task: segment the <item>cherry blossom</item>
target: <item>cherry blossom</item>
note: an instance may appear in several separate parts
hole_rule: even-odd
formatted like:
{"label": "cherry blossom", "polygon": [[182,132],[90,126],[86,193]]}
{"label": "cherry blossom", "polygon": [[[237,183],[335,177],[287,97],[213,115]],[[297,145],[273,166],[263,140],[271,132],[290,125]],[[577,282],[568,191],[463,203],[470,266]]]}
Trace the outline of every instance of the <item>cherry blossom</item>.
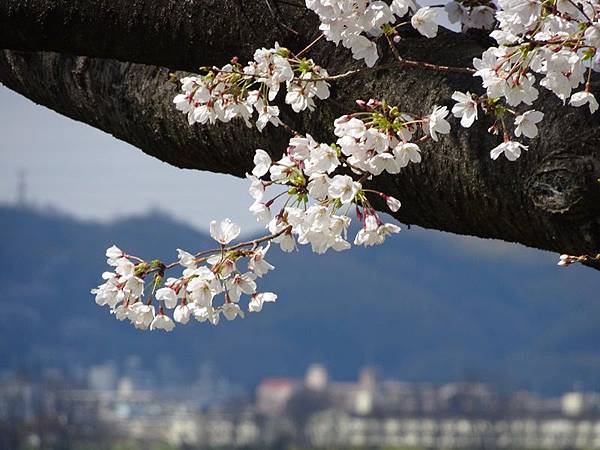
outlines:
{"label": "cherry blossom", "polygon": [[518,142],[514,141],[506,141],[491,150],[490,154],[491,158],[495,160],[502,154],[510,161],[516,161],[520,156],[522,150],[528,150],[528,147],[523,145]]}
{"label": "cherry blossom", "polygon": [[172,319],[167,316],[163,313],[159,313],[152,321],[150,325],[150,330],[163,330],[169,332],[175,328],[175,324]]}
{"label": "cherry blossom", "polygon": [[255,153],[254,160],[254,164],[255,166],[251,173],[256,177],[261,177],[268,172],[270,168],[272,163],[271,158],[267,152],[258,148]]}
{"label": "cherry blossom", "polygon": [[447,107],[443,106],[444,107],[434,106],[432,114],[430,115],[426,124],[427,129],[433,140],[437,142],[439,138],[436,133],[444,134],[448,134],[451,128],[449,123],[445,119],[448,115]]}
{"label": "cherry blossom", "polygon": [[411,21],[412,26],[423,35],[429,38],[434,38],[437,34],[438,30],[437,17],[437,10],[427,6],[421,8],[412,16]]}
{"label": "cherry blossom", "polygon": [[455,90],[451,98],[457,102],[452,109],[453,116],[461,118],[460,125],[468,129],[474,122],[478,118],[477,103],[469,92],[464,93]]}
{"label": "cherry blossom", "polygon": [[277,298],[276,294],[269,292],[253,294],[251,300],[248,305],[249,312],[259,312],[262,310],[264,302],[275,302]]}
{"label": "cherry blossom", "polygon": [[241,231],[240,226],[232,222],[230,219],[227,218],[219,223],[216,221],[211,221],[210,226],[210,233],[211,237],[223,245],[227,244],[237,237]]}
{"label": "cherry blossom", "polygon": [[417,163],[421,163],[421,158],[420,149],[418,145],[414,143],[401,143],[396,146],[393,151],[394,156],[396,156],[399,167],[406,167],[409,162]]}
{"label": "cherry blossom", "polygon": [[598,103],[595,97],[592,93],[585,91],[581,91],[583,92],[578,92],[572,95],[569,102],[572,105],[578,107],[583,105],[588,104],[590,112],[593,114],[598,108]]}
{"label": "cherry blossom", "polygon": [[396,212],[400,209],[401,205],[400,201],[394,197],[383,194],[382,195],[382,196],[385,200],[388,207],[392,212]]}
{"label": "cherry blossom", "polygon": [[361,189],[360,183],[355,182],[351,177],[344,175],[336,175],[332,180],[329,186],[329,195],[333,198],[339,199],[342,204],[350,203]]}
{"label": "cherry blossom", "polygon": [[165,306],[169,309],[174,309],[177,304],[178,300],[177,295],[174,290],[168,287],[164,287],[156,291],[155,297],[159,301],[163,301]]}
{"label": "cherry blossom", "polygon": [[532,138],[536,137],[538,133],[538,129],[536,125],[538,123],[543,119],[544,114],[538,111],[532,110],[524,113],[525,114],[520,115],[515,118],[515,136],[519,137],[523,135],[527,137]]}
{"label": "cherry blossom", "polygon": [[189,307],[186,305],[178,305],[175,309],[173,315],[174,321],[184,325],[188,323],[190,319],[191,315],[191,311]]}

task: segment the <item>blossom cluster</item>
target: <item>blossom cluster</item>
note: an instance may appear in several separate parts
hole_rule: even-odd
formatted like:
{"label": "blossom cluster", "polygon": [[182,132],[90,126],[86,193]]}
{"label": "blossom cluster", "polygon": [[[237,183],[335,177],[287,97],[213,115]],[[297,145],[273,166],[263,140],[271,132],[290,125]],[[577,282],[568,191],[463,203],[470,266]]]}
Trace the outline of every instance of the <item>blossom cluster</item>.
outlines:
{"label": "blossom cluster", "polygon": [[[462,32],[471,28],[496,29],[490,34],[499,44],[485,51],[481,57],[474,59],[475,76],[480,77],[486,94],[475,98],[469,93],[455,93],[460,99],[456,109],[469,109],[471,113],[460,123],[467,127],[477,118],[477,108],[497,118],[490,132],[502,135],[503,141],[489,152],[494,160],[503,154],[509,161],[515,161],[528,146],[518,142],[516,138],[534,139],[538,133],[537,124],[543,120],[543,113],[529,108],[539,96],[538,86],[542,86],[573,106],[588,105],[592,114],[598,109],[598,103],[591,91],[590,78],[592,71],[598,71],[600,36],[600,6],[596,0],[501,0],[494,2],[487,0],[470,1],[459,0],[446,3],[444,9],[451,24],[460,24]],[[394,0],[390,2],[362,0],[306,0],[306,6],[318,15],[321,23],[320,28],[327,39],[351,49],[355,59],[364,59],[368,67],[374,66],[379,57],[376,42],[380,35],[393,35],[399,27],[409,23],[423,35],[430,38],[438,35],[437,7],[420,7],[412,0]],[[410,22],[397,23],[397,19],[412,13]],[[507,115],[515,116],[509,121]],[[464,115],[454,114],[460,118]]]}
{"label": "blossom cluster", "polygon": [[296,112],[315,108],[315,97],[322,100],[330,97],[329,85],[326,81],[328,74],[326,70],[318,66],[310,59],[296,57],[287,49],[276,45],[273,49],[257,49],[252,60],[244,67],[234,58],[231,63],[219,68],[204,68],[205,75],[183,77],[180,81],[182,93],[177,95],[173,100],[178,110],[187,115],[189,124],[213,124],[217,122],[228,122],[235,118],[242,118],[248,127],[252,126],[251,120],[255,112],[257,113],[256,126],[261,132],[268,123],[277,126],[281,125],[279,107],[271,104],[277,96],[283,83],[286,89],[285,102]]}
{"label": "blossom cluster", "polygon": [[[220,222],[213,221],[210,225],[210,234],[220,244],[220,248],[197,255],[178,249],[178,261],[168,266],[159,261],[148,262],[126,254],[116,246],[110,247],[106,253],[108,264],[114,268],[114,272],[105,272],[102,277],[105,282],[92,291],[99,306],[108,306],[118,320],[129,320],[137,329],[173,331],[176,323],[187,324],[192,317],[199,322],[208,322],[217,326],[221,315],[229,320],[245,316],[239,302],[243,294],[249,297],[247,308],[249,312],[261,312],[264,302],[275,302],[278,296],[271,292],[258,292],[256,280],[275,268],[265,258],[269,245],[261,246],[255,241],[231,247],[226,247],[241,231],[238,225],[226,219]],[[180,277],[163,279],[166,270],[178,266],[184,267]],[[151,292],[145,295],[147,278],[151,278]],[[240,270],[240,260],[246,260],[246,270]],[[218,303],[215,298],[222,294],[222,302]]]}
{"label": "blossom cluster", "polygon": [[[383,201],[392,212],[397,212],[402,204],[395,197],[364,187],[364,183],[381,172],[397,173],[410,162],[418,164],[421,160],[420,150],[413,138],[438,140],[438,134],[448,133],[451,127],[445,119],[449,113],[445,107],[435,107],[430,115],[419,118],[380,101],[357,101],[363,111],[343,116],[335,120],[335,133],[338,138],[335,144],[319,143],[309,135],[292,137],[283,156],[275,162],[265,150],[257,149],[252,174],[247,175],[253,200],[250,211],[269,231],[268,235],[250,242],[229,245],[240,233],[240,227],[228,220],[210,222],[210,234],[220,247],[194,254],[178,249],[178,260],[170,265],[157,260],[148,262],[127,254],[114,245],[106,251],[107,262],[114,270],[103,274],[104,283],[92,290],[98,305],[107,306],[119,321],[127,319],[137,328],[172,331],[176,323],[187,324],[193,316],[197,321],[218,324],[221,316],[229,320],[245,316],[239,302],[243,294],[249,296],[247,309],[251,312],[261,311],[264,303],[276,301],[277,296],[270,292],[258,292],[256,280],[275,268],[264,259],[272,241],[284,251],[291,252],[299,245],[309,245],[315,253],[322,254],[329,250],[342,251],[352,247],[347,235],[351,223],[350,212],[355,213],[361,225],[353,240],[355,245],[369,246],[382,244],[387,237],[400,231],[397,225],[384,222],[370,201]],[[165,278],[166,271],[179,266],[183,267],[182,276]],[[278,186],[284,190],[269,199],[270,188]],[[284,204],[274,213],[274,202],[280,199]],[[240,270],[241,260],[246,260],[245,270]],[[221,303],[214,300],[222,295]]]}
{"label": "blossom cluster", "polygon": [[[276,237],[273,241],[279,244],[283,251],[290,252],[296,249],[296,244],[309,244],[315,253],[321,254],[330,249],[341,251],[349,249],[351,245],[347,235],[351,220],[348,214],[353,206],[363,226],[355,236],[354,244],[368,246],[383,243],[387,236],[401,231],[397,225],[382,222],[380,216],[371,205],[362,183],[364,176],[357,180],[348,174],[333,174],[339,167],[348,167],[338,146],[317,143],[311,135],[292,137],[286,152],[280,160],[272,161],[268,153],[260,149],[256,151],[254,171],[247,176],[251,182],[250,193],[254,202],[249,211]],[[401,204],[397,199],[377,192],[377,196],[383,197],[393,211],[397,211]],[[273,213],[273,202],[283,195],[288,196],[279,212]],[[268,188],[282,185],[286,189],[272,198],[267,198]]]}
{"label": "blossom cluster", "polygon": [[364,60],[368,67],[374,66],[379,57],[377,48],[376,39],[385,32],[393,31],[393,25],[397,19],[406,16],[410,11],[417,12],[412,16],[411,25],[422,34],[431,38],[437,34],[438,26],[436,20],[437,14],[436,9],[428,7],[418,8],[413,0],[394,0],[388,5],[385,1],[353,0],[306,0],[306,6],[318,15],[321,23],[320,28],[326,39],[351,50],[354,58],[358,60]]}
{"label": "blossom cluster", "polygon": [[370,99],[368,102],[358,101],[365,111],[341,117],[336,120],[334,133],[338,137],[337,144],[347,159],[348,163],[353,170],[357,169],[373,175],[378,175],[385,171],[392,174],[396,174],[410,163],[421,163],[420,149],[417,143],[411,141],[418,137],[422,140],[430,138],[437,142],[439,138],[438,134],[449,134],[450,126],[446,119],[449,113],[446,107],[434,106],[432,113],[422,118],[416,117],[384,102]]}
{"label": "blossom cluster", "polygon": [[[420,6],[413,0],[393,0],[389,2],[377,0],[305,0],[306,6],[318,15],[321,23],[319,27],[326,39],[351,50],[354,59],[363,60],[368,67],[373,67],[378,59],[377,38],[384,34],[392,35],[399,39],[396,29],[408,23],[421,34],[429,38],[435,37],[438,32],[439,10],[443,7]],[[473,28],[491,29],[495,23],[494,15],[496,8],[491,0],[469,1],[449,1],[444,8],[451,23],[460,23],[463,31]],[[410,15],[410,20],[398,23],[398,20]]]}
{"label": "blossom cluster", "polygon": [[522,103],[529,105],[538,98],[537,78],[541,78],[539,85],[551,91],[564,102],[570,97],[570,103],[576,107],[587,103],[592,113],[599,107],[588,85],[580,93],[571,93],[586,82],[586,74],[598,69],[597,50],[600,45],[599,5],[596,1],[584,0],[554,0],[547,2],[534,2],[523,0],[499,0],[500,10],[496,16],[500,26],[490,34],[500,45],[487,49],[480,59],[475,60],[476,76],[480,77],[489,97],[503,97],[510,106],[516,107]]}
{"label": "blossom cluster", "polygon": [[[102,275],[103,283],[92,291],[98,305],[107,306],[118,320],[129,320],[136,328],[172,331],[176,323],[185,324],[192,319],[217,325],[221,316],[230,321],[245,315],[239,301],[246,295],[248,312],[261,312],[264,302],[275,302],[277,294],[258,291],[257,280],[275,268],[265,258],[272,242],[285,252],[292,252],[300,245],[309,245],[314,252],[343,251],[354,245],[368,246],[382,244],[387,237],[400,231],[396,224],[384,223],[376,208],[386,207],[396,213],[402,205],[398,199],[370,188],[369,181],[383,173],[396,174],[408,166],[422,161],[420,144],[450,133],[450,112],[467,129],[483,114],[496,117],[489,131],[503,136],[503,141],[489,152],[492,160],[502,156],[513,162],[529,147],[511,137],[535,139],[544,114],[532,108],[539,95],[539,85],[553,92],[559,99],[576,107],[586,105],[593,114],[599,105],[591,91],[591,76],[600,63],[600,6],[596,0],[452,0],[443,6],[451,23],[459,23],[462,31],[472,28],[490,29],[498,44],[473,60],[474,76],[482,79],[482,94],[454,91],[452,108],[434,105],[430,114],[421,117],[380,100],[355,101],[362,110],[336,118],[334,125],[335,144],[320,143],[308,134],[299,134],[282,122],[276,100],[284,85],[284,101],[295,113],[316,108],[315,100],[329,98],[329,81],[358,73],[359,69],[335,77],[303,55],[318,39],[296,55],[284,47],[256,49],[253,60],[243,67],[236,58],[223,67],[201,68],[202,74],[181,78],[181,92],[173,100],[178,110],[187,115],[189,123],[212,124],[240,118],[251,128],[253,118],[259,131],[269,124],[284,127],[293,134],[283,155],[275,161],[266,150],[256,149],[252,173],[247,175],[253,202],[249,210],[270,233],[253,241],[231,244],[240,234],[240,227],[227,219],[210,223],[210,234],[219,247],[193,254],[178,248],[178,260],[168,265],[158,260],[146,261],[112,246],[105,253],[112,270]],[[394,44],[400,37],[396,30],[407,23],[429,39],[438,34],[437,13],[442,6],[420,6],[413,0],[306,0],[306,6],[320,17],[322,36],[351,50],[354,58],[373,68],[379,57],[376,40],[384,35],[399,63],[405,63]],[[600,260],[600,254],[593,257],[561,255],[559,266]],[[353,212],[361,226],[352,240],[348,237]],[[167,270],[182,268],[181,276],[164,278]],[[449,71],[449,67],[426,63],[428,68]]]}
{"label": "blossom cluster", "polygon": [[[495,14],[499,27],[490,34],[499,44],[486,50],[481,57],[474,59],[475,76],[481,78],[486,94],[474,102],[470,94],[459,93],[457,108],[473,111],[479,106],[486,112],[496,115],[500,124],[491,128],[494,133],[502,129],[504,141],[490,152],[494,160],[502,153],[512,162],[528,147],[510,138],[509,127],[504,119],[507,114],[514,115],[513,133],[516,138],[523,136],[531,139],[538,135],[537,124],[543,120],[543,113],[530,108],[517,113],[517,107],[528,108],[538,99],[540,86],[551,91],[563,102],[576,107],[588,105],[591,114],[598,110],[598,103],[591,90],[590,80],[592,72],[599,70],[600,24],[600,6],[597,1],[583,0],[549,0],[543,3],[527,0],[498,0],[500,10]],[[467,124],[460,122],[465,126],[470,126],[471,120]]]}
{"label": "blossom cluster", "polygon": [[[279,234],[275,240],[285,252],[294,250],[297,244],[310,244],[314,252],[323,253],[330,249],[339,251],[351,248],[347,236],[351,220],[348,214],[353,206],[362,225],[354,239],[354,245],[368,246],[384,243],[386,236],[401,231],[397,225],[382,222],[369,197],[383,200],[393,213],[400,209],[400,201],[384,193],[365,188],[362,183],[386,171],[395,175],[410,163],[421,163],[420,148],[414,139],[438,141],[439,135],[450,133],[450,124],[445,120],[449,113],[445,107],[435,106],[431,114],[421,118],[414,116],[384,102],[372,99],[368,101],[356,101],[363,111],[342,116],[334,121],[334,133],[338,138],[335,144],[319,143],[310,135],[292,137],[284,155],[275,162],[266,151],[260,149],[255,152],[253,173],[247,175],[251,183],[249,191],[254,201],[249,210],[273,234]],[[286,189],[271,197],[266,193],[269,187],[282,186]],[[278,212],[274,212],[274,202],[280,198],[284,205]]]}

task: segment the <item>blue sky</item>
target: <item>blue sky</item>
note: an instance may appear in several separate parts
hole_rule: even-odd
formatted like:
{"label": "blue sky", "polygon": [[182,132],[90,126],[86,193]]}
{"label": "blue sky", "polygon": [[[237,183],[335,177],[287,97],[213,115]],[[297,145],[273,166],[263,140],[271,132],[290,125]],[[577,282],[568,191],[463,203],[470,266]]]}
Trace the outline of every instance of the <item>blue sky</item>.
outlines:
{"label": "blue sky", "polygon": [[[201,230],[207,230],[210,220],[228,217],[240,223],[247,232],[259,231],[260,227],[247,210],[251,202],[246,181],[229,176],[175,168],[143,153],[139,150],[103,132],[60,115],[21,96],[0,85],[0,122],[2,163],[0,167],[0,203],[11,203],[15,201],[19,170],[25,170],[29,202],[41,207],[53,206],[79,218],[105,221],[144,212],[155,207],[167,212]],[[161,192],[136,189],[136,198],[128,194],[131,185],[147,184],[152,180],[161,180]],[[214,201],[215,185],[224,201]]]}

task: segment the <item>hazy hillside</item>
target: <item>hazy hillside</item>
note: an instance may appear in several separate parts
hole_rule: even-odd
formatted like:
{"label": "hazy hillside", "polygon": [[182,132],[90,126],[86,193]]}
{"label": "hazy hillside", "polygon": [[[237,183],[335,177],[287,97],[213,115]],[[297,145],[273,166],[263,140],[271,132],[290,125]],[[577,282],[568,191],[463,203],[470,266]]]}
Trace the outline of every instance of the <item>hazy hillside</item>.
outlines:
{"label": "hazy hillside", "polygon": [[200,249],[209,239],[190,228],[157,214],[131,219],[105,226],[37,212],[0,207],[1,240],[0,303],[0,369],[19,367],[62,366],[84,366],[109,360],[119,362],[129,355],[139,354],[148,368],[172,364],[175,372],[194,372],[201,361],[211,361],[232,380],[251,385],[264,376],[300,376],[308,364],[319,360],[330,368],[335,379],[351,379],[363,364],[377,365],[385,375],[408,380],[439,381],[478,379],[494,381],[510,388],[520,386],[546,392],[570,389],[576,382],[587,389],[600,389],[600,273],[584,268],[557,269],[554,255],[493,243],[483,243],[420,230],[406,230],[383,247],[318,257],[305,252],[290,257],[274,251],[269,259],[278,269],[262,281],[261,288],[278,292],[280,299],[277,305],[266,305],[262,313],[215,328],[201,323],[177,328],[173,334],[141,333],[117,321],[96,305],[88,290],[96,285],[104,266],[103,250],[113,242],[139,256],[173,258],[175,248]]}

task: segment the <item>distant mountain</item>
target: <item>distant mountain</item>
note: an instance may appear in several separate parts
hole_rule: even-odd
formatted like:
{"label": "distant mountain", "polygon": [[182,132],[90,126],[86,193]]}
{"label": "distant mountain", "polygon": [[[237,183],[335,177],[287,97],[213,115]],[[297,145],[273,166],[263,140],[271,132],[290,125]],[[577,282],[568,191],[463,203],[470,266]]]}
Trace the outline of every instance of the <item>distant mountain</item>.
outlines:
{"label": "distant mountain", "polygon": [[124,220],[108,225],[78,221],[68,217],[9,207],[0,207],[0,369],[50,367],[83,368],[109,360],[121,364],[129,355],[139,355],[146,369],[168,368],[175,378],[194,372],[201,362],[212,361],[227,378],[250,386],[266,376],[302,376],[308,364],[319,360],[328,366],[334,379],[352,379],[363,364],[377,365],[384,376],[416,381],[456,381],[465,379],[491,381],[507,388],[524,387],[548,394],[573,388],[575,383],[587,389],[600,390],[600,274],[584,267],[556,268],[556,255],[491,242],[484,242],[420,230],[405,230],[382,247],[316,256],[305,250],[290,256],[273,249],[268,258],[278,269],[259,281],[262,289],[278,292],[278,304],[267,304],[261,314],[251,314],[244,320],[218,325],[194,324],[179,327],[171,334],[140,332],[110,316],[106,310],[96,306],[89,292],[105,269],[104,249],[113,243],[139,256],[173,259],[176,247],[193,250],[211,245],[208,237],[159,213]]}

